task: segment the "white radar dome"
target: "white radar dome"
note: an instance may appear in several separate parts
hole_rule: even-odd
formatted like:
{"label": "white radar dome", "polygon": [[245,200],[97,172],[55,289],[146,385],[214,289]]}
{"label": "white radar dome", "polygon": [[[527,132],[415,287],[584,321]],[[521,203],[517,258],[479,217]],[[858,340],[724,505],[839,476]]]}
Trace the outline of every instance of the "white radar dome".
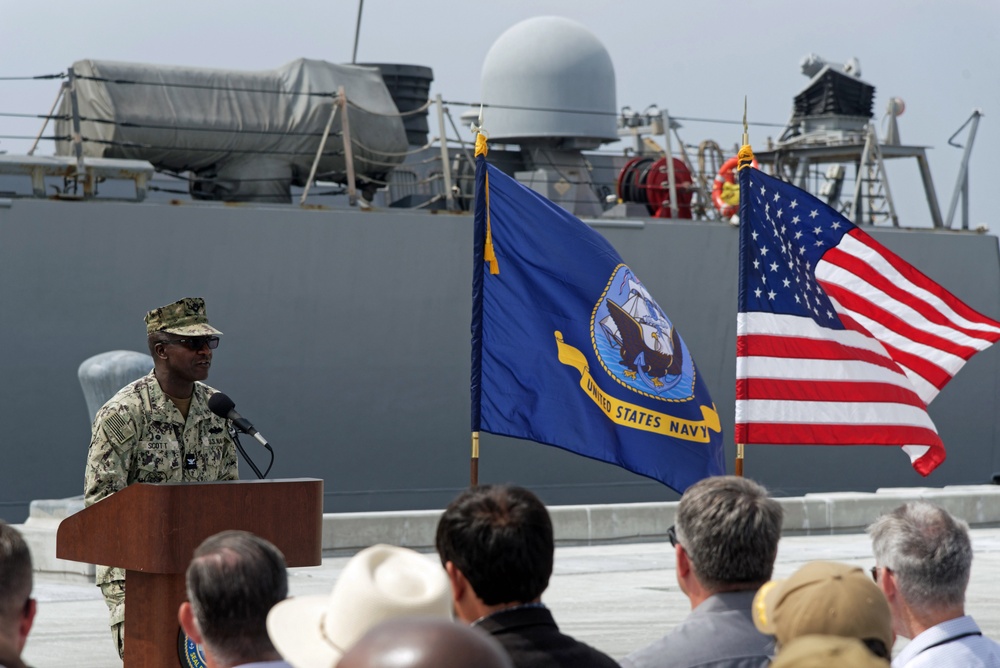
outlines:
{"label": "white radar dome", "polygon": [[491,106],[484,111],[484,126],[492,140],[520,143],[533,140],[558,139],[565,148],[593,148],[605,142],[617,141],[617,112],[614,68],[608,52],[595,35],[578,23],[561,17],[546,16],[529,19],[515,25],[502,34],[491,47],[484,61],[481,79],[483,103]]}

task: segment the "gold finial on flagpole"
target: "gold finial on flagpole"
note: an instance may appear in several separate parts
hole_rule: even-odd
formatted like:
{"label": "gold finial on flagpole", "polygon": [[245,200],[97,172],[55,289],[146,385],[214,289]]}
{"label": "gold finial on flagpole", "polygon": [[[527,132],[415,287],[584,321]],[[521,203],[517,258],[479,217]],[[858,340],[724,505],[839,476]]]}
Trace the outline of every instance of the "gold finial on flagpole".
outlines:
{"label": "gold finial on flagpole", "polygon": [[754,162],[754,158],[752,150],[749,144],[749,140],[747,115],[747,96],[744,96],[744,103],[743,126],[742,144],[738,154],[738,164],[737,171],[741,170],[745,167],[753,166]]}
{"label": "gold finial on flagpole", "polygon": [[488,133],[483,127],[483,106],[481,103],[478,119],[478,123],[474,121],[470,124],[470,128],[476,136],[475,149],[475,156],[486,155],[488,151],[487,141],[489,136]]}

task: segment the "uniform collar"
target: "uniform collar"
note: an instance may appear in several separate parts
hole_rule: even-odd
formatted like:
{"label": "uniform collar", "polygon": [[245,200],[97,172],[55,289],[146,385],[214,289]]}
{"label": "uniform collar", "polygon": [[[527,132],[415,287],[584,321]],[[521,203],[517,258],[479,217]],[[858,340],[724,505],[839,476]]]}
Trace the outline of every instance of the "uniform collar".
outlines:
{"label": "uniform collar", "polygon": [[[152,418],[158,421],[176,423],[181,425],[185,424],[185,420],[171,400],[166,395],[161,388],[155,376],[155,372],[151,371],[145,378],[149,400],[149,411]],[[205,389],[201,383],[195,382],[188,415],[192,415],[196,406],[205,403]]]}

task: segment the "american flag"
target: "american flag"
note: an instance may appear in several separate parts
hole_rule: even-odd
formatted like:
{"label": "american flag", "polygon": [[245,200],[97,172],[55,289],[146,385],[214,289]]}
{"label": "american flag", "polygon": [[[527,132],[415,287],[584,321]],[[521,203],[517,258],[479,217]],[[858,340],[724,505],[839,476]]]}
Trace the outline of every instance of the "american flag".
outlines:
{"label": "american flag", "polygon": [[741,197],[740,283],[737,334],[736,442],[758,444],[901,445],[917,471],[926,476],[945,459],[944,446],[925,407],[972,356],[1000,339],[1000,323],[982,316],[887,249],[820,200],[795,187],[748,166],[740,171]]}

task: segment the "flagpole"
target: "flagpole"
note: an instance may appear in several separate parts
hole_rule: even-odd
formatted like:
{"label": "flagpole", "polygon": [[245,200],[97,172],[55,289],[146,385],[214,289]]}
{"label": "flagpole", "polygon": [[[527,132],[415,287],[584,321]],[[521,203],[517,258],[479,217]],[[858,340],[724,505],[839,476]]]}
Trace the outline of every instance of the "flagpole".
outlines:
{"label": "flagpole", "polygon": [[472,448],[470,466],[470,487],[474,487],[478,485],[479,446],[479,431],[472,431]]}
{"label": "flagpole", "polygon": [[472,348],[472,418],[470,476],[470,487],[478,486],[479,475],[479,444],[481,411],[482,307],[482,283],[485,266],[489,264],[489,274],[494,275],[499,274],[499,267],[492,242],[489,218],[489,178],[484,159],[488,151],[488,134],[483,128],[483,109],[481,105],[478,122],[471,125],[476,135],[475,157],[477,161],[476,172],[476,189],[473,289]]}
{"label": "flagpole", "polygon": [[[745,444],[741,443],[736,443],[736,456],[734,464],[734,475],[742,478],[744,474],[744,448]],[[747,96],[745,96],[744,101],[742,147],[749,147],[747,115]]]}

